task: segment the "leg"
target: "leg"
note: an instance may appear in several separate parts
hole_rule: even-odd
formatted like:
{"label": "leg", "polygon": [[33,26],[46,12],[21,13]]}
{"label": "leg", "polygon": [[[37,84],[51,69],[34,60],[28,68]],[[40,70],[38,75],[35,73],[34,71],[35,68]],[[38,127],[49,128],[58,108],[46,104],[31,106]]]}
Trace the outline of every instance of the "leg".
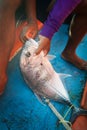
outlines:
{"label": "leg", "polygon": [[[82,39],[87,32],[87,13],[82,10],[86,9],[85,8],[81,10],[84,12],[81,13],[81,11],[80,13],[81,9],[79,10],[78,11],[78,12],[71,27],[71,36],[70,36],[66,47],[62,53],[62,58],[63,58],[68,61],[70,62],[80,69],[82,69],[87,70],[87,62],[79,58],[76,54],[76,49]],[[87,9],[87,6],[86,7]]]}
{"label": "leg", "polygon": [[15,1],[9,0],[4,0],[6,1],[1,0],[0,3],[1,1],[0,8],[0,94],[2,94],[6,83],[7,82],[7,78],[6,71],[9,58],[9,56],[13,46],[15,38],[15,13],[18,3],[19,5],[19,0],[13,0]]}

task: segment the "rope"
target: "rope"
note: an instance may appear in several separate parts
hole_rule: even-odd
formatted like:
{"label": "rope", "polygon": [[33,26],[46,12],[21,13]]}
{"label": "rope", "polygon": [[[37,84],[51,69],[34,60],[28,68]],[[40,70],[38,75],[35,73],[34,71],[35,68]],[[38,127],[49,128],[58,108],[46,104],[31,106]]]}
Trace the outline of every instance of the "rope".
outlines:
{"label": "rope", "polygon": [[60,121],[66,129],[67,130],[72,130],[71,127],[70,125],[69,127],[69,123],[71,125],[69,121],[65,121],[63,117],[62,118],[62,114],[61,116],[60,114],[57,110],[52,104],[49,100],[50,99],[45,99],[45,101],[50,108],[53,112],[59,119]]}
{"label": "rope", "polygon": [[[64,119],[65,119],[68,114],[73,107],[75,105],[71,105],[67,112],[66,113],[64,117]],[[71,122],[67,121],[64,122],[68,123],[71,127],[72,126]],[[62,123],[64,120],[60,120],[59,123]]]}

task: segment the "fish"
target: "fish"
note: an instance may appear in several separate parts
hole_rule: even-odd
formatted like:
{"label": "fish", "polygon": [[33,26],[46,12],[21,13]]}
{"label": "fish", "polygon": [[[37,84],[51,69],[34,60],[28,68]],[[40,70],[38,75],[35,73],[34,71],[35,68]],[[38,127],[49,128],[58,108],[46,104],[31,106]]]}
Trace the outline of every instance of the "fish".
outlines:
{"label": "fish", "polygon": [[57,101],[65,104],[66,105],[71,106],[69,107],[73,106],[72,109],[73,112],[71,117],[70,122],[73,123],[79,115],[87,115],[87,110],[81,109],[83,108],[78,108],[73,105],[70,100],[69,95],[66,89],[62,80],[62,78],[65,78],[70,76],[70,74],[57,73],[54,69],[50,61],[51,60],[52,60],[56,57],[52,55],[50,55],[44,56],[44,52],[42,51],[41,50],[40,54],[36,55],[35,52],[39,45],[36,41],[30,38],[25,44],[22,51],[20,58],[20,68],[26,83],[27,83],[29,87],[34,93],[38,98],[39,100],[43,102],[43,99],[48,98],[46,99]]}

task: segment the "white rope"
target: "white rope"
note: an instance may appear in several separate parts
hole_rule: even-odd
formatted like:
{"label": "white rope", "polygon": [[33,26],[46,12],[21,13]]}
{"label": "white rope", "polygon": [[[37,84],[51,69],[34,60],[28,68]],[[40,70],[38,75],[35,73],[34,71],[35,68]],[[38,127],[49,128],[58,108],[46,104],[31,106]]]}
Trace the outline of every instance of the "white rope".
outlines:
{"label": "white rope", "polygon": [[59,119],[60,121],[66,129],[67,130],[72,130],[72,128],[67,124],[71,122],[68,121],[65,121],[64,119],[56,109],[49,100],[50,99],[45,99],[45,101],[50,108],[53,112]]}

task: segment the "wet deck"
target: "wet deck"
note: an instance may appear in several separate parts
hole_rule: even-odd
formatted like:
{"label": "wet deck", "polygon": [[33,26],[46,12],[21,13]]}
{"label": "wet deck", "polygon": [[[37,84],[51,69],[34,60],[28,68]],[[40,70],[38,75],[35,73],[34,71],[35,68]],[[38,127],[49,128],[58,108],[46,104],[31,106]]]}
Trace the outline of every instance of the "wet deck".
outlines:
{"label": "wet deck", "polygon": [[[58,121],[57,117],[53,114],[49,107],[46,105],[41,104],[36,97],[31,91],[26,84],[24,80],[20,71],[19,65],[19,61],[21,52],[21,50],[13,59],[10,63],[9,61],[8,70],[8,82],[4,93],[0,98],[0,130],[64,130],[64,128],[62,124],[57,125],[57,121]],[[66,88],[69,94],[70,98],[74,105],[78,106],[79,107],[83,92],[86,79],[87,79],[87,72],[78,69],[71,64],[63,60],[60,55],[64,48],[67,42],[68,38],[68,25],[62,25],[62,26],[59,31],[55,34],[52,40],[52,44],[50,54],[56,55],[56,57],[52,62],[52,64],[55,70],[59,73],[67,73],[72,75],[72,77],[67,79],[66,82]],[[87,35],[86,35],[79,46],[77,50],[77,54],[82,58],[86,60],[87,60]],[[52,102],[54,105],[62,115],[63,117],[68,109],[68,107],[64,105],[57,102]],[[68,120],[70,119],[71,113],[71,111],[66,118]]]}

